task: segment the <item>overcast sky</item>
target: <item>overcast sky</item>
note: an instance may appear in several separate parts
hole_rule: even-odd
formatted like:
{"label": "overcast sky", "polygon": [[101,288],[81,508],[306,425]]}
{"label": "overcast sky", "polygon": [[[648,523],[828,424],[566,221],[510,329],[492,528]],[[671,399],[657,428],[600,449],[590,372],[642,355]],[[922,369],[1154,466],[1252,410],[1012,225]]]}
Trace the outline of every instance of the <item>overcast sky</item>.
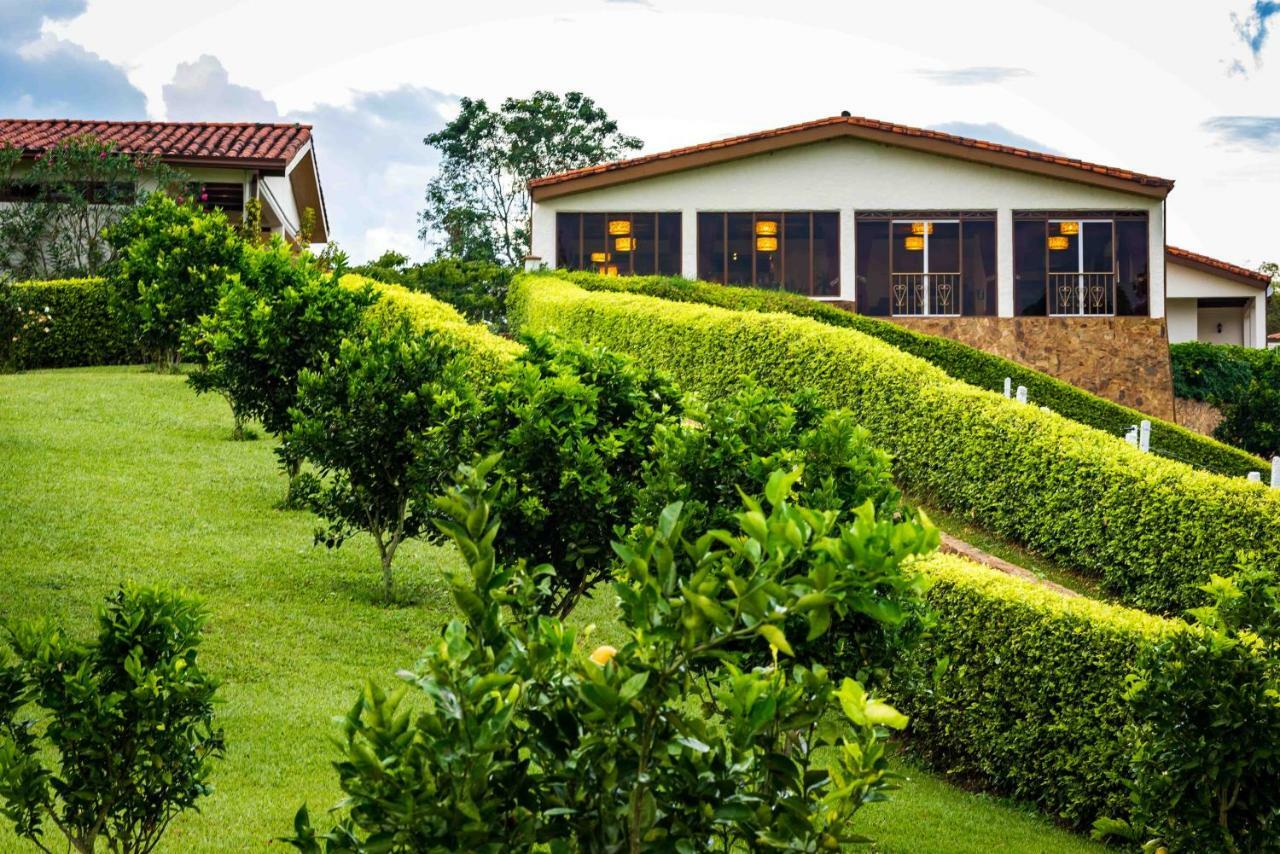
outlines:
{"label": "overcast sky", "polygon": [[358,261],[392,248],[420,257],[429,253],[416,239],[416,214],[435,159],[420,140],[449,118],[459,95],[498,100],[542,88],[585,91],[654,151],[849,111],[862,115],[1017,144],[1177,179],[1169,204],[1169,242],[1243,264],[1280,258],[1280,33],[1280,0],[1167,2],[1121,0],[845,2],[666,0],[469,0],[459,3],[400,0],[311,0],[305,4],[262,0],[0,0],[0,115],[15,117],[137,118],[203,120],[295,120],[312,122],[334,236]]}

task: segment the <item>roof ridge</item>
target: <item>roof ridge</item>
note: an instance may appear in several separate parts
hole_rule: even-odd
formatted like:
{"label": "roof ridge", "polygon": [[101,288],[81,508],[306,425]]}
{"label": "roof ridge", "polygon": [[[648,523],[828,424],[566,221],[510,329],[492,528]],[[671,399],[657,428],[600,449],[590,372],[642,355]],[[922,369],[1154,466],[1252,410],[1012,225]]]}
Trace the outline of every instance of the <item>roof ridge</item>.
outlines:
{"label": "roof ridge", "polygon": [[1244,277],[1250,278],[1262,283],[1271,284],[1271,277],[1259,271],[1187,249],[1166,243],[1166,253],[1173,256],[1196,262]]}
{"label": "roof ridge", "polygon": [[171,127],[270,127],[308,129],[315,129],[311,123],[292,122],[211,121],[128,120],[111,120],[56,118],[32,119],[0,117],[0,123],[43,124],[79,124],[125,126],[137,125]]}

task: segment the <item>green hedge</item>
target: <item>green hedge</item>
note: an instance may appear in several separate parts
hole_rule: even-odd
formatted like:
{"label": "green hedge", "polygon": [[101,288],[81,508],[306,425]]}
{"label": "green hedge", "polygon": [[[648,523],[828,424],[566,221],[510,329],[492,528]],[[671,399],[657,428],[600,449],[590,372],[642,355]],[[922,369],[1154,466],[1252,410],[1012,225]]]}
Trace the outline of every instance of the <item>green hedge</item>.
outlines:
{"label": "green hedge", "polygon": [[912,653],[914,670],[938,677],[900,680],[893,701],[910,716],[909,747],[933,768],[1028,802],[1081,829],[1099,817],[1128,818],[1131,803],[1125,781],[1131,778],[1133,716],[1123,692],[1140,650],[1166,632],[1190,629],[1186,624],[1084,598],[1073,598],[952,556],[935,555],[918,564],[932,583],[926,597],[938,620],[931,638]]}
{"label": "green hedge", "polygon": [[1101,578],[1106,588],[1126,603],[1158,612],[1178,612],[1204,599],[1197,587],[1213,573],[1230,574],[1238,548],[1257,548],[1273,563],[1280,561],[1280,495],[1242,478],[1226,478],[1138,451],[1123,441],[1065,418],[955,380],[936,367],[865,334],[787,315],[740,312],[625,293],[590,292],[554,277],[524,275],[513,281],[509,308],[514,328],[532,331],[552,330],[638,356],[671,372],[684,388],[712,395],[727,393],[747,374],[782,392],[811,386],[827,405],[847,407],[872,433],[874,442],[894,454],[896,474],[908,489],[975,518],[984,528]]}
{"label": "green hedge", "polygon": [[102,278],[19,282],[14,285],[14,294],[21,309],[48,314],[47,333],[42,324],[18,336],[14,352],[14,365],[18,370],[139,362],[142,358],[133,331],[125,320],[111,310],[111,285]]}
{"label": "green hedge", "polygon": [[1255,373],[1267,359],[1275,358],[1274,351],[1233,345],[1222,345],[1197,342],[1187,342],[1170,346],[1174,391],[1178,397],[1210,402],[1215,404],[1235,402],[1248,387]]}
{"label": "green hedge", "polygon": [[[933,364],[955,378],[986,390],[1001,390],[1006,376],[1016,385],[1027,386],[1030,400],[1069,418],[1115,435],[1121,435],[1144,418],[1151,420],[1151,449],[1154,453],[1222,474],[1242,476],[1253,470],[1263,470],[1267,463],[1244,451],[1097,396],[1038,371],[950,339],[916,332],[878,318],[855,314],[821,302],[785,292],[725,286],[673,277],[606,277],[590,273],[555,274],[591,290],[629,291],[676,301],[701,303],[739,310],[786,313],[806,317],[831,325],[863,332]],[[1177,380],[1177,361],[1175,357],[1175,388]]]}

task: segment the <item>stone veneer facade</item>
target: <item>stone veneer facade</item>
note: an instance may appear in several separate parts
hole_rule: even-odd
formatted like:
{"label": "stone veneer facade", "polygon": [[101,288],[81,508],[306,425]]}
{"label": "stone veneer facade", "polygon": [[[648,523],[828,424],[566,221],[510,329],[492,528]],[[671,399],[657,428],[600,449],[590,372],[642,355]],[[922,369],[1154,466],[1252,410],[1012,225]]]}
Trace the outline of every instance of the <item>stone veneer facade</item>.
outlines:
{"label": "stone veneer facade", "polygon": [[947,337],[1017,362],[1114,401],[1162,419],[1175,421],[1175,413],[1166,324],[1163,318],[1135,317],[896,317],[887,319],[918,332]]}

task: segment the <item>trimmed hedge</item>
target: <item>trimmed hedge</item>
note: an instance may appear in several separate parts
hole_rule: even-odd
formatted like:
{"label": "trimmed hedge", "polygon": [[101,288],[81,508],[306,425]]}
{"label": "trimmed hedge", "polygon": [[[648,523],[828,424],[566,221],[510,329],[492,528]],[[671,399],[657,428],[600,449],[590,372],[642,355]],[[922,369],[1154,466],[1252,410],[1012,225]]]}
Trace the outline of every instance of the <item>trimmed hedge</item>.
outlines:
{"label": "trimmed hedge", "polygon": [[[829,325],[860,331],[934,364],[953,377],[986,390],[1002,389],[1005,377],[1028,388],[1030,400],[1068,418],[1118,436],[1144,418],[1151,421],[1151,452],[1224,475],[1246,476],[1249,471],[1264,470],[1268,464],[1246,452],[1201,435],[1173,423],[1151,417],[1004,358],[947,338],[920,333],[881,319],[857,314],[791,293],[750,288],[732,287],[674,277],[607,277],[584,272],[554,274],[588,289],[635,292],[675,301],[700,303],[738,310],[784,313],[807,317]],[[1174,350],[1174,377],[1177,390],[1178,371],[1177,346]]]}
{"label": "trimmed hedge", "polygon": [[1126,781],[1132,779],[1133,714],[1123,695],[1140,651],[1168,632],[1192,630],[1187,624],[1084,598],[1073,598],[950,555],[935,555],[916,564],[933,583],[925,596],[937,619],[931,638],[912,652],[911,665],[936,679],[903,679],[893,700],[910,716],[909,747],[929,765],[958,778],[979,781],[984,787],[1033,803],[1041,810],[1083,829],[1099,817],[1127,818],[1132,808]]}
{"label": "trimmed hedge", "polygon": [[19,336],[14,348],[14,367],[19,370],[129,363],[142,361],[136,337],[127,320],[112,310],[112,287],[106,280],[98,278],[20,282],[13,285],[15,298],[22,309],[48,313],[48,332],[32,331]]}
{"label": "trimmed hedge", "polygon": [[513,281],[509,308],[514,328],[530,331],[556,331],[638,356],[672,373],[684,388],[713,396],[728,392],[747,374],[782,392],[812,387],[826,405],[847,407],[872,434],[873,441],[893,454],[898,477],[910,490],[978,519],[985,528],[1103,579],[1105,587],[1127,604],[1173,614],[1204,600],[1199,586],[1213,573],[1230,574],[1238,548],[1259,548],[1264,561],[1280,563],[1280,495],[1243,479],[1226,478],[1138,451],[1123,441],[1068,419],[955,380],[936,367],[864,334],[788,315],[739,312],[624,293],[590,292],[554,277],[524,275]]}
{"label": "trimmed hedge", "polygon": [[1175,394],[1179,397],[1208,402],[1217,405],[1237,401],[1248,387],[1256,371],[1269,359],[1277,358],[1271,350],[1198,342],[1185,342],[1170,346],[1172,373]]}

